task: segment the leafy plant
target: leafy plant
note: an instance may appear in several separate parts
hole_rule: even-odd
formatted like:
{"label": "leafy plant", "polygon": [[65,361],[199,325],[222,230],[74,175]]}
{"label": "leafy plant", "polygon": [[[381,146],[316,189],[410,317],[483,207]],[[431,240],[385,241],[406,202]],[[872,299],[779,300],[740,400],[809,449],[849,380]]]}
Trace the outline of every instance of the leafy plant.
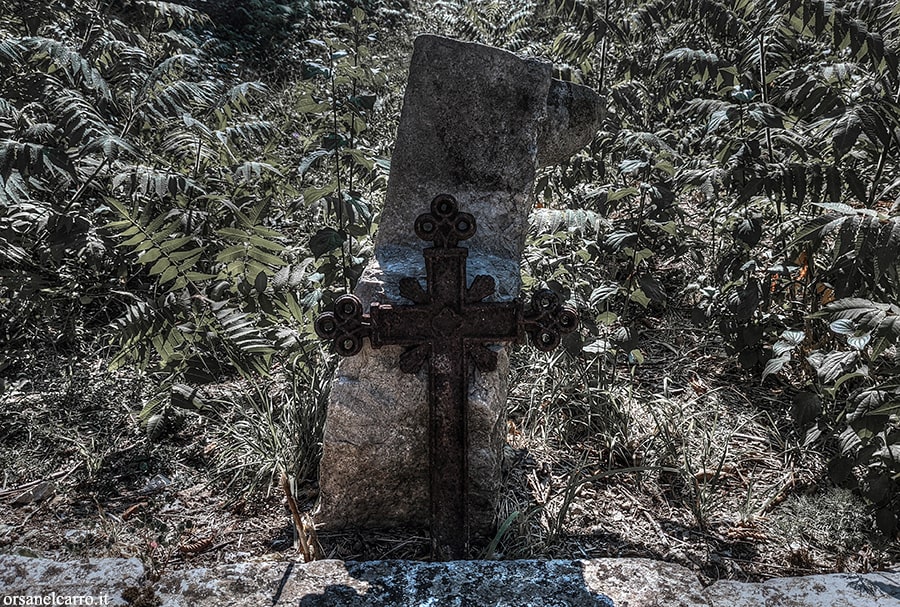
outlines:
{"label": "leafy plant", "polygon": [[838,454],[830,463],[830,475],[838,483],[859,489],[878,508],[876,522],[885,533],[891,533],[897,526],[896,503],[900,489],[896,480],[900,471],[900,428],[896,425],[900,406],[900,384],[895,350],[900,342],[900,308],[892,304],[882,304],[859,298],[847,298],[834,301],[812,317],[829,320],[830,330],[846,348],[828,350],[818,349],[811,352],[806,359],[815,373],[813,384],[818,387],[818,393],[811,391],[801,392],[794,397],[797,420],[808,429],[807,442],[823,435],[836,445]]}
{"label": "leafy plant", "polygon": [[[44,23],[10,23],[21,28],[5,41],[6,75],[0,86],[2,129],[0,237],[6,244],[2,298],[25,305],[3,309],[21,332],[40,325],[31,315],[66,321],[54,339],[71,343],[91,309],[101,313],[121,345],[110,365],[134,364],[158,377],[160,392],[147,403],[142,416],[157,431],[174,410],[195,407],[192,385],[207,383],[228,372],[267,374],[274,352],[299,345],[308,326],[298,289],[306,281],[304,257],[284,244],[286,236],[265,224],[284,213],[291,186],[283,180],[274,151],[279,135],[275,126],[252,112],[250,99],[266,90],[259,82],[236,82],[213,66],[216,45],[196,33],[207,21],[201,13],[181,5],[158,2],[129,2],[114,8],[81,3],[87,19],[74,19],[47,7]],[[27,336],[12,334],[8,348],[24,343]]]}
{"label": "leafy plant", "polygon": [[[372,65],[369,45],[375,39],[362,8],[354,8],[350,23],[336,24],[334,34],[306,42],[315,55],[325,57],[325,63],[311,60],[304,63],[303,76],[307,81],[299,93],[295,109],[301,122],[303,134],[297,134],[302,155],[297,171],[308,185],[303,191],[303,199],[307,207],[315,208],[326,219],[310,240],[311,253],[316,257],[320,283],[326,287],[337,286],[343,291],[353,288],[364,266],[366,252],[362,245],[374,228],[375,200],[385,188],[389,162],[380,155],[370,139],[368,120],[376,113],[380,92],[386,83],[385,73]],[[310,301],[317,303],[328,289],[318,289]]]}
{"label": "leafy plant", "polygon": [[[892,498],[891,464],[878,455],[892,443],[898,420],[891,409],[879,411],[867,389],[893,391],[897,372],[884,358],[893,346],[890,330],[867,327],[843,324],[894,313],[884,306],[900,297],[897,277],[897,182],[890,179],[898,165],[898,21],[895,7],[862,3],[786,2],[639,2],[555,0],[549,26],[559,28],[550,50],[560,63],[559,75],[596,86],[610,106],[603,127],[588,151],[545,175],[538,185],[546,204],[596,210],[606,217],[603,234],[580,249],[584,260],[612,268],[610,284],[598,285],[588,302],[609,301],[615,316],[605,316],[627,336],[637,337],[635,315],[665,303],[673,285],[655,275],[667,256],[690,254],[695,270],[682,285],[697,325],[714,326],[741,367],[768,377],[789,373],[831,403],[825,410],[803,395],[793,406],[807,425],[820,415],[821,432],[808,435],[807,443],[843,436],[842,456],[834,464],[845,471],[848,461],[869,467],[868,479],[882,489],[868,496],[880,506],[879,525],[887,531],[885,508]],[[839,307],[866,298],[869,313]],[[872,436],[856,432],[875,419],[877,428]],[[821,319],[841,320],[829,331]],[[694,229],[678,222],[688,214]],[[835,340],[835,327],[850,332]],[[599,334],[597,344],[612,344]]]}
{"label": "leafy plant", "polygon": [[321,436],[328,391],[328,383],[333,369],[332,365],[306,366],[298,358],[288,374],[289,383],[281,386],[268,384],[254,386],[253,391],[236,400],[217,404],[214,416],[217,420],[217,464],[218,474],[231,486],[236,486],[248,494],[257,491],[271,491],[282,473],[295,482],[315,477],[321,449]]}

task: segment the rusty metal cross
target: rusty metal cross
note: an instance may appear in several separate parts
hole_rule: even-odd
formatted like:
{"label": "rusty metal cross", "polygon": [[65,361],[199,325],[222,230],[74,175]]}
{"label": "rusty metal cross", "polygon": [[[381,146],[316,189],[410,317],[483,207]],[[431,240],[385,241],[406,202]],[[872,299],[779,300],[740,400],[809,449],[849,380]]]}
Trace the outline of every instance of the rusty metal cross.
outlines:
{"label": "rusty metal cross", "polygon": [[455,199],[448,195],[439,195],[431,202],[431,212],[420,215],[415,222],[415,232],[421,239],[432,242],[432,246],[424,249],[427,286],[424,290],[416,278],[406,277],[400,280],[400,294],[414,305],[394,305],[371,303],[369,313],[364,315],[362,302],[353,295],[343,295],[336,300],[333,312],[325,312],[315,321],[315,329],[320,338],[332,340],[336,351],[343,356],[352,356],[360,352],[366,336],[375,349],[385,345],[411,346],[400,356],[400,367],[406,373],[416,373],[428,362],[431,519],[434,557],[441,560],[465,558],[468,552],[469,535],[468,529],[467,400],[470,356],[479,372],[488,372],[496,369],[497,355],[488,345],[509,342],[522,343],[527,332],[538,349],[548,352],[559,345],[562,333],[572,332],[577,326],[577,315],[572,308],[560,305],[558,296],[551,290],[536,291],[527,314],[520,301],[484,302],[495,290],[494,278],[480,274],[467,286],[466,263],[468,249],[457,246],[458,242],[469,238],[477,232],[475,218],[469,213],[460,212]]}

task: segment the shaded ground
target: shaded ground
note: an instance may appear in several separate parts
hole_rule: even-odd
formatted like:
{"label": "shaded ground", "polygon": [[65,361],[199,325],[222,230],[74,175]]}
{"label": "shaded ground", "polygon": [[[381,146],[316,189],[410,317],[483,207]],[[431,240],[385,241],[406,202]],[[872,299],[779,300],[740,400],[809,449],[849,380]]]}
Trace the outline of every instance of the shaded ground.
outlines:
{"label": "shaded ground", "polygon": [[160,442],[152,443],[138,421],[144,383],[127,373],[107,374],[99,358],[90,357],[72,361],[50,358],[40,359],[31,380],[22,381],[3,398],[0,416],[0,459],[4,473],[0,496],[0,543],[5,551],[61,557],[100,556],[137,556],[150,566],[172,565],[194,553],[224,554],[226,548],[236,559],[291,548],[289,520],[283,517],[277,497],[246,500],[219,492],[211,479],[212,461],[209,437],[203,421],[189,418],[180,430]]}
{"label": "shaded ground", "polygon": [[[539,545],[550,556],[644,556],[675,562],[696,570],[705,583],[718,579],[760,580],[770,577],[841,571],[863,572],[888,566],[900,556],[897,542],[876,533],[863,501],[852,492],[834,487],[826,477],[824,454],[806,448],[790,416],[790,395],[780,387],[759,386],[711,343],[707,334],[673,318],[661,318],[641,333],[645,363],[618,371],[615,382],[594,399],[592,417],[572,410],[583,403],[544,403],[548,414],[528,421],[533,405],[521,405],[526,414],[511,443],[525,464],[514,468],[504,512],[536,513],[517,525],[518,540],[510,539],[511,551],[529,554]],[[527,369],[512,396],[511,411],[530,388]],[[580,416],[574,425],[565,415]]]}
{"label": "shaded ground", "polygon": [[[644,365],[618,368],[613,384],[593,392],[554,390],[554,375],[571,373],[563,363],[547,378],[546,361],[517,354],[510,405],[507,494],[502,501],[497,542],[481,554],[491,558],[636,556],[675,562],[695,570],[704,582],[720,579],[758,580],[768,577],[838,571],[864,572],[898,563],[898,544],[874,533],[863,503],[851,493],[831,487],[823,475],[823,455],[802,448],[789,418],[784,394],[778,389],[755,387],[704,341],[703,331],[646,329]],[[300,558],[294,549],[290,512],[277,486],[248,495],[225,487],[230,478],[217,455],[219,430],[209,418],[188,416],[166,436],[152,442],[138,421],[145,383],[126,372],[107,373],[101,356],[64,357],[48,355],[38,358],[0,402],[0,547],[1,551],[62,559],[86,556],[136,556],[152,570],[246,560]],[[428,558],[428,539],[419,531],[332,533],[318,537],[326,556],[345,559]],[[312,509],[316,484],[305,482],[296,489],[300,510]]]}

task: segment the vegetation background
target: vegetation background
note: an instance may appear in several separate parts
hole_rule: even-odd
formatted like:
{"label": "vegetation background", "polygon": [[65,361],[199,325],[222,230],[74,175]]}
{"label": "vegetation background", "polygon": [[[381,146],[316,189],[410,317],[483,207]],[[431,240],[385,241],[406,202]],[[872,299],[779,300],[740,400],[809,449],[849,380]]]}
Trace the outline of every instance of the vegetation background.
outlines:
{"label": "vegetation background", "polygon": [[0,546],[17,553],[139,556],[156,571],[184,560],[227,561],[288,550],[296,537],[306,557],[426,557],[428,543],[417,533],[335,534],[317,539],[305,511],[312,506],[332,356],[315,340],[311,320],[334,298],[352,288],[368,256],[384,193],[412,38],[433,31],[552,61],[559,76],[595,87],[606,100],[606,120],[590,146],[568,162],[540,174],[523,274],[527,287],[550,285],[580,308],[584,328],[558,354],[517,353],[509,406],[508,489],[487,558],[647,556],[683,563],[708,580],[841,570],[862,571],[897,562],[900,497],[900,264],[900,3],[863,0],[551,0],[542,2],[373,0],[168,2],[150,0],[0,0],[0,514]]}

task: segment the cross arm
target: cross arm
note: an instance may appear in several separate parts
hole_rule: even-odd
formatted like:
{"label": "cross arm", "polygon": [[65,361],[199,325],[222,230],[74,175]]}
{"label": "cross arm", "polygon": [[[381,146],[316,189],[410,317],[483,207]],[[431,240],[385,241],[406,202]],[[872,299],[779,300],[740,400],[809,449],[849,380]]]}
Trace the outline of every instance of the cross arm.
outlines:
{"label": "cross arm", "polygon": [[353,356],[359,353],[362,347],[364,338],[372,335],[370,315],[363,314],[363,304],[355,295],[347,294],[336,299],[333,311],[324,312],[315,320],[314,329],[320,338],[332,341],[336,352],[343,356]]}
{"label": "cross arm", "polygon": [[530,336],[532,345],[542,351],[550,351],[554,349],[560,344],[562,335],[574,331],[578,326],[578,316],[576,311],[568,306],[561,305],[559,296],[553,291],[549,289],[541,289],[532,295],[531,309],[522,319],[522,327]]}

